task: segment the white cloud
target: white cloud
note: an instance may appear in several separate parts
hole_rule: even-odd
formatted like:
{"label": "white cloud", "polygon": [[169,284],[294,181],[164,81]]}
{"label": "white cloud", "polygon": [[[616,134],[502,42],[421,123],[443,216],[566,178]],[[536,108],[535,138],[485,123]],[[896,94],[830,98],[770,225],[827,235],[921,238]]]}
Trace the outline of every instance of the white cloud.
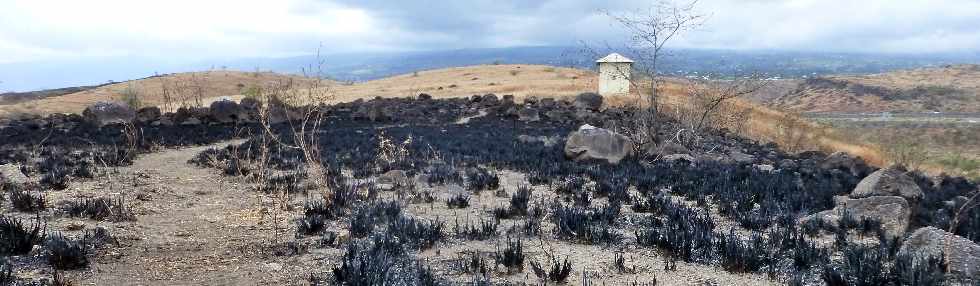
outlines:
{"label": "white cloud", "polygon": [[[606,18],[595,13],[600,7],[619,12],[647,6],[652,0],[601,1],[597,0],[475,0],[471,1],[303,0],[260,1],[254,0],[89,0],[0,0],[0,63],[9,62],[93,57],[136,56],[190,60],[213,58],[281,56],[310,53],[322,43],[326,52],[435,49],[529,45],[573,44],[580,40],[625,40],[621,31]],[[711,15],[703,28],[675,41],[675,46],[687,47],[885,52],[951,52],[980,50],[980,0],[701,0],[700,10]]]}
{"label": "white cloud", "polygon": [[775,49],[906,53],[976,51],[980,50],[980,38],[974,37],[980,30],[980,1],[964,0],[863,0],[859,1],[843,0],[752,0],[748,1],[726,0],[702,1],[701,11],[709,11],[711,16],[701,32],[693,33],[685,37],[685,45],[748,49]]}
{"label": "white cloud", "polygon": [[9,61],[17,58],[10,55],[8,46],[40,47],[35,56],[39,57],[50,51],[67,55],[132,55],[181,56],[196,58],[223,56],[261,56],[309,53],[321,42],[346,42],[358,47],[369,46],[386,31],[376,27],[365,11],[352,7],[344,7],[303,0],[293,1],[176,0],[160,1],[97,0],[93,1],[38,1],[1,1],[0,7],[0,39],[7,39],[7,46],[0,46],[0,61]]}

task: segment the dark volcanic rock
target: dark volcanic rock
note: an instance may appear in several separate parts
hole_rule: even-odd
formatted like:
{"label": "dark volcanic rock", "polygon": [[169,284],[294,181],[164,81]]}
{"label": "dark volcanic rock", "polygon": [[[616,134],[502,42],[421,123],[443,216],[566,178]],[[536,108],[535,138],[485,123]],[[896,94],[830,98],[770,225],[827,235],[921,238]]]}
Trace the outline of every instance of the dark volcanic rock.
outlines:
{"label": "dark volcanic rock", "polygon": [[171,118],[175,124],[196,125],[202,123],[204,118],[208,118],[209,108],[205,107],[181,107],[175,112]]}
{"label": "dark volcanic rock", "polygon": [[136,121],[142,123],[148,123],[159,120],[161,115],[161,112],[159,108],[155,106],[146,107],[140,108],[137,112],[136,117]]}
{"label": "dark volcanic rock", "polygon": [[540,118],[538,110],[534,108],[521,108],[518,112],[518,114],[519,120],[527,122],[531,122],[540,120]]}
{"label": "dark volcanic rock", "polygon": [[[859,177],[867,176],[872,170],[862,158],[852,156],[845,152],[836,152],[826,157],[821,163],[819,167],[827,169],[836,169],[848,172],[853,175]],[[822,155],[818,152],[805,152],[799,155],[804,156],[808,158],[818,157]]]}
{"label": "dark volcanic rock", "polygon": [[482,96],[482,98],[481,102],[483,106],[492,106],[496,105],[500,103],[500,101],[496,95],[491,93],[490,94],[486,94]]}
{"label": "dark volcanic rock", "polygon": [[554,108],[558,105],[557,104],[556,100],[553,98],[542,98],[540,101],[540,105],[542,108],[549,109]]}
{"label": "dark volcanic rock", "polygon": [[262,106],[262,103],[253,97],[245,97],[240,101],[239,105],[242,111],[242,118],[239,119],[246,122],[254,122],[259,121],[260,117],[259,113]]}
{"label": "dark volcanic rock", "polygon": [[83,116],[88,123],[98,127],[113,123],[120,124],[132,123],[136,116],[136,112],[130,107],[124,103],[115,101],[101,101],[87,107],[83,112]]}
{"label": "dark volcanic rock", "polygon": [[531,95],[524,97],[523,103],[526,105],[535,105],[539,102],[538,97]]}
{"label": "dark volcanic rock", "polygon": [[261,108],[262,104],[259,100],[253,97],[245,97],[239,102],[240,107],[246,110],[257,110]]}
{"label": "dark volcanic rock", "polygon": [[213,102],[210,106],[209,112],[212,119],[217,122],[224,123],[233,123],[238,121],[242,116],[242,110],[238,103],[228,100],[222,100]]}
{"label": "dark volcanic rock", "polygon": [[366,114],[367,119],[373,122],[379,122],[388,121],[392,119],[391,112],[390,114],[389,109],[382,105],[378,104],[374,104],[367,109]]}
{"label": "dark volcanic rock", "polygon": [[574,106],[577,108],[590,110],[594,111],[598,111],[602,106],[603,101],[603,97],[599,94],[590,92],[580,93],[582,94],[577,95],[574,101]]}

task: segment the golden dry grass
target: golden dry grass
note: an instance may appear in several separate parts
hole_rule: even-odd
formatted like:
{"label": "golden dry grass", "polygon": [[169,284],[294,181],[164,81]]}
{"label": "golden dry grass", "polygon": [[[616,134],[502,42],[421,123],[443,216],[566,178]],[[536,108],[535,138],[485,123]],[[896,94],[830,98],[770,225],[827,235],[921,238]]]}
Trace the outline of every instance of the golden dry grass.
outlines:
{"label": "golden dry grass", "polygon": [[[479,65],[423,71],[381,79],[350,84],[327,83],[319,92],[331,94],[330,99],[322,103],[346,102],[358,99],[368,99],[376,97],[412,97],[424,92],[437,98],[460,97],[481,94],[493,93],[501,95],[512,94],[519,100],[527,96],[552,97],[573,96],[586,91],[594,91],[597,87],[597,79],[594,73],[586,70],[538,65]],[[240,99],[243,95],[233,95],[231,99]],[[206,103],[219,98],[210,98]]]}
{"label": "golden dry grass", "polygon": [[264,86],[291,79],[300,83],[310,82],[308,78],[264,72],[214,71],[196,72],[172,74],[112,84],[94,89],[60,96],[52,97],[9,105],[0,105],[0,117],[21,113],[25,113],[43,115],[55,113],[81,113],[85,107],[98,101],[111,100],[118,100],[125,90],[131,88],[137,91],[144,105],[161,105],[165,102],[162,94],[163,86],[178,83],[182,85],[187,89],[199,89],[204,98],[215,98],[240,94],[243,88],[254,86]]}
{"label": "golden dry grass", "polygon": [[[801,150],[818,150],[830,153],[839,151],[843,151],[856,156],[860,156],[873,165],[881,166],[887,163],[886,155],[879,148],[860,142],[851,142],[839,135],[831,128],[811,122],[793,114],[781,112],[740,98],[733,100],[731,109],[737,111],[748,110],[748,115],[741,130],[736,130],[742,135],[761,142],[775,142],[786,148],[791,144],[797,144],[797,142],[788,142],[787,133],[794,132],[802,136],[802,146],[797,147]],[[693,100],[687,96],[687,89],[682,81],[669,81],[663,88],[662,96],[660,100],[667,112],[690,112]],[[612,97],[607,99],[605,103],[615,106],[637,105],[639,101],[636,93],[628,97]]]}
{"label": "golden dry grass", "polygon": [[924,96],[920,98],[884,98],[876,95],[864,94],[857,94],[849,88],[814,88],[804,85],[800,93],[779,98],[771,104],[784,109],[805,112],[873,112],[896,111],[933,111],[956,112],[980,112],[980,65],[955,65],[951,66],[922,68],[867,75],[847,75],[825,76],[828,79],[876,88],[880,87],[890,90],[911,90],[917,88],[939,88],[959,91],[953,92],[944,91],[939,94]]}

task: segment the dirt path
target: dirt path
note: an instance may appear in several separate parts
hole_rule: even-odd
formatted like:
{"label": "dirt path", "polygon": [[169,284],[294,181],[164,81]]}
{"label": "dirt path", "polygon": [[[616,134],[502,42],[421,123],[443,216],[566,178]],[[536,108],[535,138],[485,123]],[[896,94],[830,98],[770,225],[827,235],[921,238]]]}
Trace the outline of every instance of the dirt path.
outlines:
{"label": "dirt path", "polygon": [[[136,204],[137,222],[115,225],[110,231],[119,238],[121,246],[110,248],[94,262],[90,270],[76,277],[77,284],[86,285],[252,285],[267,284],[274,285],[293,284],[300,281],[286,282],[291,280],[276,257],[264,257],[262,249],[272,241],[272,226],[264,211],[262,195],[240,184],[240,179],[223,177],[213,169],[203,169],[185,163],[210,145],[141,155],[131,167],[121,168],[117,177],[124,181],[135,176],[138,183],[122,188],[133,187],[142,200]],[[223,147],[226,143],[213,145]]]}

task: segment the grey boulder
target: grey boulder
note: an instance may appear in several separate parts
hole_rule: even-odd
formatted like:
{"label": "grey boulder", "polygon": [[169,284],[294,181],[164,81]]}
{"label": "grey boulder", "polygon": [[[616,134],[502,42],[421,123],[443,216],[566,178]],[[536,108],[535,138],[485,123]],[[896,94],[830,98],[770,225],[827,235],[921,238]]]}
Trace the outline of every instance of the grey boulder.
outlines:
{"label": "grey boulder", "polygon": [[729,154],[729,158],[733,161],[740,164],[749,164],[754,162],[755,161],[755,157],[751,155],[738,151],[731,151]]}
{"label": "grey boulder", "polygon": [[850,195],[853,198],[862,198],[876,196],[899,196],[911,200],[917,200],[923,196],[923,192],[913,180],[900,169],[895,166],[879,170],[861,180]]}
{"label": "grey boulder", "polygon": [[980,246],[970,240],[934,227],[924,227],[916,230],[905,240],[899,250],[899,255],[912,255],[917,258],[922,259],[928,257],[940,258],[944,254],[949,264],[949,272],[947,277],[955,281],[964,282],[971,279],[980,279]]}
{"label": "grey boulder", "polygon": [[834,200],[836,205],[834,209],[821,212],[800,219],[805,222],[811,220],[822,220],[825,224],[837,226],[841,217],[845,214],[849,215],[858,221],[866,218],[879,221],[885,233],[891,237],[900,237],[904,235],[909,225],[911,210],[906,199],[895,196],[878,196],[866,198],[854,199],[843,197],[835,197]]}
{"label": "grey boulder", "polygon": [[604,160],[610,163],[615,164],[631,154],[633,150],[633,144],[627,137],[609,130],[595,127],[587,124],[580,127],[578,131],[572,132],[566,141],[564,151],[566,158],[578,160]]}
{"label": "grey boulder", "polygon": [[0,166],[0,183],[5,183],[24,184],[29,181],[28,177],[22,172],[19,164],[5,164]]}
{"label": "grey boulder", "polygon": [[663,157],[662,159],[667,162],[674,163],[680,161],[686,161],[690,163],[696,162],[696,159],[692,156],[688,154],[671,154]]}
{"label": "grey boulder", "polygon": [[377,183],[382,184],[388,184],[398,186],[402,186],[408,184],[409,180],[406,172],[402,170],[392,170],[380,175],[377,179]]}
{"label": "grey boulder", "polygon": [[524,143],[542,143],[544,146],[549,147],[555,146],[561,142],[561,138],[557,136],[532,136],[523,134],[518,136],[517,140]]}

